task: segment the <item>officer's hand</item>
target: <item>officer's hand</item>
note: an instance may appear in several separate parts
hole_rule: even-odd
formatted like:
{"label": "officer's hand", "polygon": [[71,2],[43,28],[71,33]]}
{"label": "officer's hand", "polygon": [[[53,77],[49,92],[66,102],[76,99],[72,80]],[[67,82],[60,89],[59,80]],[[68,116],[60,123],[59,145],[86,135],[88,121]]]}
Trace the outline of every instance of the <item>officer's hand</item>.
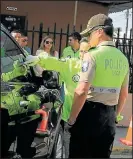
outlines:
{"label": "officer's hand", "polygon": [[68,122],[66,122],[64,127],[65,131],[69,131],[71,129],[69,128],[73,128],[71,127],[75,124],[76,120],[70,122],[68,119]]}
{"label": "officer's hand", "polygon": [[117,125],[119,121],[120,122],[122,119],[123,121],[123,116],[119,114],[116,116],[116,120],[115,122]]}
{"label": "officer's hand", "polygon": [[37,63],[38,65],[38,63],[40,60],[41,59],[37,56],[28,55],[26,58],[26,60],[25,64],[27,64],[29,66],[35,66]]}
{"label": "officer's hand", "polygon": [[67,122],[66,122],[64,126],[65,131],[69,131],[70,129],[70,127],[71,129],[73,125],[72,125]]}

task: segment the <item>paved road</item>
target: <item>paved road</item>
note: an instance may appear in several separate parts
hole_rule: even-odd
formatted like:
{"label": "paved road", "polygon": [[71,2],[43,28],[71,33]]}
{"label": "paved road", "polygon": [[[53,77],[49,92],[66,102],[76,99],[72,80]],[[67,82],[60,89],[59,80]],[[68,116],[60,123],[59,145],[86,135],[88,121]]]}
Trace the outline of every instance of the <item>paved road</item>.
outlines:
{"label": "paved road", "polygon": [[132,158],[132,155],[111,155],[111,158]]}
{"label": "paved road", "polygon": [[116,151],[113,152],[111,156],[111,158],[132,158],[132,153],[131,148],[123,144],[118,140],[121,138],[125,138],[127,134],[128,128],[117,127],[116,132],[116,134],[114,144],[114,148],[113,146],[114,150],[116,149]]}
{"label": "paved road", "polygon": [[118,140],[121,138],[125,138],[128,130],[128,128],[117,127],[116,130],[116,134],[114,143],[114,147],[128,148],[129,147],[123,144]]}
{"label": "paved road", "polygon": [[[114,147],[113,148],[118,150],[113,151],[112,156],[111,154],[111,158],[132,158],[132,154],[131,150],[129,151],[127,151],[129,149],[129,147],[123,144],[119,141],[120,138],[124,138],[126,135],[128,129],[126,128],[117,128],[116,130],[116,134],[114,143]],[[44,150],[45,152],[46,150],[44,147],[42,150],[44,154]],[[13,145],[12,145],[10,150],[14,149],[13,148]],[[123,150],[125,149],[126,151],[124,152]],[[38,138],[37,141],[38,142],[39,142]]]}

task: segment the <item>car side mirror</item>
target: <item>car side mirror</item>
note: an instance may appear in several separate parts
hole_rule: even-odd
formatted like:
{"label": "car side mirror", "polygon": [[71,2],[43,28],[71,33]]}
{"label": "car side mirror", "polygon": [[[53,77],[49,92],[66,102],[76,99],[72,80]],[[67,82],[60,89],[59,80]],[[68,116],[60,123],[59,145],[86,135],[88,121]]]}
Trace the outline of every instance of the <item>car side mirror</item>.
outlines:
{"label": "car side mirror", "polygon": [[59,72],[54,71],[44,70],[42,74],[43,82],[44,86],[48,89],[60,89],[61,85],[60,87],[59,73]]}

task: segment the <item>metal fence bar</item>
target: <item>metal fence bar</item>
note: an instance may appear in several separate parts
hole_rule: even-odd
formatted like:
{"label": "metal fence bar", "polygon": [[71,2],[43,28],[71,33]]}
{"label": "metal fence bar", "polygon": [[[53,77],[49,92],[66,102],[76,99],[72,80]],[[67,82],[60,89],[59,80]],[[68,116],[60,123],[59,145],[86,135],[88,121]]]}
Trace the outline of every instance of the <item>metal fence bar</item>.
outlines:
{"label": "metal fence bar", "polygon": [[62,37],[62,27],[60,33],[60,37],[59,50],[59,59],[61,56],[61,49]]}
{"label": "metal fence bar", "polygon": [[54,25],[54,30],[53,37],[54,45],[56,45],[56,22]]}
{"label": "metal fence bar", "polygon": [[33,51],[34,47],[33,49],[34,43],[34,33],[35,27],[33,25],[32,36],[32,44],[31,51],[32,55],[33,53],[34,49]]}
{"label": "metal fence bar", "polygon": [[39,35],[38,48],[40,47],[40,44],[42,40],[43,28],[43,23],[40,23],[39,31]]}
{"label": "metal fence bar", "polygon": [[82,23],[80,26],[80,32],[82,32]]}
{"label": "metal fence bar", "polygon": [[28,33],[28,20],[26,21],[25,30],[25,34],[27,37]]}
{"label": "metal fence bar", "polygon": [[47,37],[50,33],[50,28],[48,26],[47,31]]}
{"label": "metal fence bar", "polygon": [[66,38],[66,48],[68,46],[68,42],[69,32],[70,25],[68,23],[67,27]]}

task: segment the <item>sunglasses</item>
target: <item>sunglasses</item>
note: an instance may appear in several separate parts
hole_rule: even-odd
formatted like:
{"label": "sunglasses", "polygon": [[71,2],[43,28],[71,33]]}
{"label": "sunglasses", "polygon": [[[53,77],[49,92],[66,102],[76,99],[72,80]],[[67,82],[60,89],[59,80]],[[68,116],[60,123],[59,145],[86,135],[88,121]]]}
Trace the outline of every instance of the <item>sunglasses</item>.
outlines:
{"label": "sunglasses", "polygon": [[22,37],[15,37],[16,40],[17,38],[17,40],[21,38]]}
{"label": "sunglasses", "polygon": [[71,42],[73,40],[71,39],[67,40]]}
{"label": "sunglasses", "polygon": [[24,41],[23,39],[23,42],[27,42],[29,41],[25,39]]}
{"label": "sunglasses", "polygon": [[47,44],[53,44],[53,42],[47,41],[44,42]]}

